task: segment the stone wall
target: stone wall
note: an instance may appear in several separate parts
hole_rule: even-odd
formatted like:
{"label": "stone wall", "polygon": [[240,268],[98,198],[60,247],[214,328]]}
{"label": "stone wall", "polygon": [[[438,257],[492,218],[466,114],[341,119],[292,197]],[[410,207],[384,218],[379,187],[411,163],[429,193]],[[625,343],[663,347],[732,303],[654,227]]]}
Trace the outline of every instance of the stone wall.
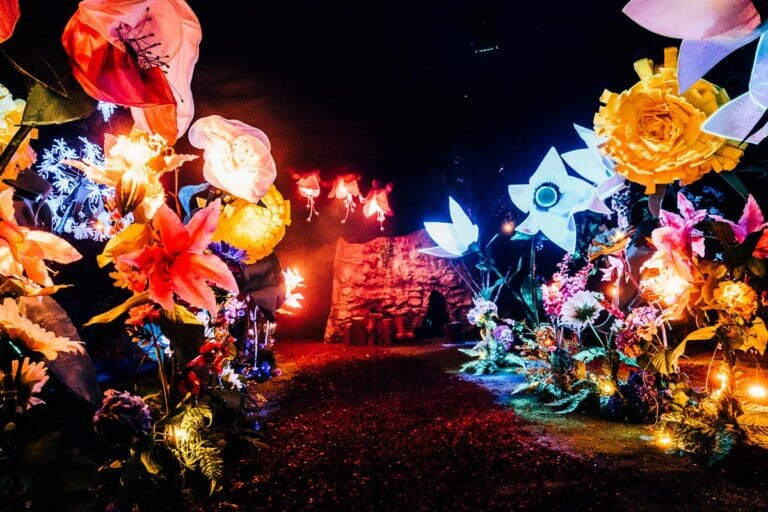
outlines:
{"label": "stone wall", "polygon": [[374,310],[392,318],[404,317],[407,330],[412,330],[420,325],[426,313],[428,298],[433,289],[445,296],[451,321],[464,322],[466,313],[471,306],[471,294],[453,270],[447,260],[418,253],[416,249],[434,246],[425,231],[421,230],[402,237],[380,237],[363,244],[352,244],[340,238],[337,243],[335,256],[333,286],[330,312],[325,329],[325,341],[340,341],[353,318],[363,318]]}

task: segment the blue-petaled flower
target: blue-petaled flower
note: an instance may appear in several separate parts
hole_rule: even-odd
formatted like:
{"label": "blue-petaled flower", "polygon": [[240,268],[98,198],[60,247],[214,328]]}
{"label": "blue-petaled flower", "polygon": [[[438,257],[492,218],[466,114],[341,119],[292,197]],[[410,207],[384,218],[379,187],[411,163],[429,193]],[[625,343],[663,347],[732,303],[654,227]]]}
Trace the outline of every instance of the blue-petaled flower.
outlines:
{"label": "blue-petaled flower", "polygon": [[231,245],[225,241],[218,241],[209,243],[208,249],[226,263],[230,270],[234,272],[236,271],[245,272],[245,262],[247,258],[247,252],[244,250]]}
{"label": "blue-petaled flower", "polygon": [[451,222],[425,222],[424,226],[430,237],[439,246],[429,248],[419,249],[419,252],[442,258],[455,258],[460,257],[469,251],[471,246],[477,242],[479,234],[478,226],[474,225],[458,203],[454,199],[449,197],[449,209]]}
{"label": "blue-petaled flower", "polygon": [[564,163],[553,146],[531,176],[527,185],[510,185],[508,190],[511,199],[517,208],[528,214],[524,222],[517,227],[517,231],[531,235],[541,232],[551,241],[568,252],[574,252],[576,244],[576,231],[573,213],[590,209],[595,210],[596,188],[586,181],[568,175]]}

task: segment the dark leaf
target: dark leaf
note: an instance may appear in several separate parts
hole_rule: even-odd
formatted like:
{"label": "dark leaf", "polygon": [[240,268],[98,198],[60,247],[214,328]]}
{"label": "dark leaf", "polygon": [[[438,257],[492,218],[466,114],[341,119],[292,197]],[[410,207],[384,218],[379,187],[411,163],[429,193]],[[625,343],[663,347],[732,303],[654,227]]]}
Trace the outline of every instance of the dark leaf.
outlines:
{"label": "dark leaf", "polygon": [[57,92],[42,85],[37,81],[31,85],[21,124],[28,126],[38,126],[57,125],[79,120],[90,116],[95,110],[96,102],[82,91],[78,84],[71,87],[69,96],[65,97]]}
{"label": "dark leaf", "polygon": [[[87,353],[59,353],[55,360],[47,361],[48,368],[64,385],[77,395],[95,405],[99,404],[102,398],[93,364]],[[75,341],[81,341],[78,332],[65,310],[49,295],[36,298],[20,298],[20,309],[27,318],[59,336],[63,336]]]}

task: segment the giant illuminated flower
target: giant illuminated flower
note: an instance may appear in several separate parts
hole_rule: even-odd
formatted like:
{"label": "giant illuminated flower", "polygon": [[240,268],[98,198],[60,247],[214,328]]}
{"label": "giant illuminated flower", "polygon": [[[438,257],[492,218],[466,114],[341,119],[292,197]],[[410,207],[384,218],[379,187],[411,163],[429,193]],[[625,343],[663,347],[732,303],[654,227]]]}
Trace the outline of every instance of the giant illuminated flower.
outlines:
{"label": "giant illuminated flower", "polygon": [[116,188],[116,199],[118,208],[123,215],[133,212],[137,221],[145,222],[152,218],[159,207],[165,203],[165,191],[160,179],[162,175],[177,168],[186,162],[196,159],[196,155],[175,154],[160,134],[151,135],[139,130],[133,130],[130,134],[116,136],[105,134],[105,165],[101,167],[90,162],[67,160],[63,163],[81,170],[93,181]]}
{"label": "giant illuminated flower", "polygon": [[[13,138],[20,126],[26,103],[23,99],[14,99],[8,89],[0,84],[0,154],[6,148]],[[16,150],[11,160],[2,172],[2,180],[15,180],[19,172],[30,167],[35,161],[37,155],[30,145],[30,139],[37,136],[37,131],[33,130],[25,139]],[[4,183],[0,182],[0,187],[6,187]]]}
{"label": "giant illuminated flower", "polygon": [[275,163],[270,152],[271,148],[269,139],[263,131],[237,120],[229,120],[217,115],[197,119],[188,132],[188,139],[193,146],[203,149],[205,161],[203,171],[205,179],[214,186],[229,194],[253,203],[258,202],[267,192],[274,182],[277,173]]}
{"label": "giant illuminated flower", "polygon": [[518,226],[517,230],[525,234],[534,235],[540,231],[551,241],[568,252],[574,252],[576,244],[576,233],[573,213],[592,208],[596,188],[585,181],[568,175],[565,166],[555,148],[551,148],[530,178],[527,185],[510,185],[508,189],[511,200],[517,208],[528,214],[526,220]]}
{"label": "giant illuminated flower", "polygon": [[171,312],[174,308],[174,293],[182,300],[195,307],[205,309],[211,312],[216,311],[216,299],[210,284],[237,294],[238,287],[234,277],[225,262],[207,251],[217,224],[220,212],[220,204],[218,200],[193,215],[188,224],[184,225],[175,213],[166,204],[160,207],[152,221],[154,240],[148,245],[134,252],[117,256],[117,261],[132,265],[147,278],[149,298]]}
{"label": "giant illuminated flower", "polygon": [[0,43],[7,41],[11,36],[20,17],[20,13],[19,0],[0,0]]}
{"label": "giant illuminated flower", "polygon": [[623,12],[640,25],[649,30],[664,36],[683,40],[680,49],[680,59],[678,70],[680,92],[686,91],[720,61],[732,52],[759,37],[768,27],[761,23],[761,17],[751,0],[631,0],[624,8]]}
{"label": "giant illuminated flower", "polygon": [[247,252],[246,263],[253,263],[269,255],[285,235],[286,227],[291,224],[290,209],[290,204],[273,185],[257,204],[252,203],[239,199],[225,205],[222,209],[216,230],[213,236],[214,241],[224,241]]}
{"label": "giant illuminated flower", "polygon": [[449,197],[449,210],[451,218],[451,223],[439,222],[425,222],[424,225],[427,232],[434,242],[439,245],[435,247],[419,249],[419,252],[442,258],[457,258],[469,251],[470,247],[477,242],[479,234],[478,226],[473,224],[461,207],[453,198]]}
{"label": "giant illuminated flower", "polygon": [[607,215],[612,212],[603,202],[626,186],[625,178],[615,173],[615,163],[601,153],[598,146],[606,141],[600,141],[590,129],[574,124],[574,128],[587,147],[567,152],[561,154],[562,159],[582,177],[597,186],[596,195],[600,202],[595,202],[595,211]]}
{"label": "giant illuminated flower", "polygon": [[600,149],[616,163],[616,171],[631,181],[646,186],[646,193],[654,193],[657,185],[671,183],[679,179],[683,184],[690,184],[712,170],[717,172],[733,170],[742,155],[742,150],[726,139],[702,132],[702,125],[728,98],[724,90],[700,79],[683,95],[677,94],[676,49],[668,48],[665,52],[665,63],[654,70],[652,62],[647,59],[636,62],[635,68],[641,80],[631,88],[619,94],[605,91],[600,99],[603,104],[594,118],[596,135],[607,139]]}
{"label": "giant illuminated flower", "polygon": [[193,117],[194,105],[190,86],[193,70],[198,57],[202,29],[196,16],[184,0],[83,0],[65,28],[62,37],[62,43],[69,56],[74,76],[89,95],[101,101],[131,107],[136,125],[141,129],[160,134],[172,144],[185,132]]}
{"label": "giant illuminated flower", "polygon": [[26,228],[18,225],[14,217],[13,189],[9,188],[0,192],[0,275],[5,277],[22,278],[26,277],[38,284],[45,286],[53,285],[46,266],[44,260],[54,261],[60,263],[69,263],[79,260],[81,256],[76,249],[63,239],[48,232]]}
{"label": "giant illuminated flower", "polygon": [[666,320],[675,320],[682,317],[692,299],[693,292],[697,290],[695,279],[689,267],[690,262],[680,254],[660,250],[655,252],[652,257],[641,266],[641,279],[639,283],[641,292],[650,300],[658,303],[663,309],[662,317]]}

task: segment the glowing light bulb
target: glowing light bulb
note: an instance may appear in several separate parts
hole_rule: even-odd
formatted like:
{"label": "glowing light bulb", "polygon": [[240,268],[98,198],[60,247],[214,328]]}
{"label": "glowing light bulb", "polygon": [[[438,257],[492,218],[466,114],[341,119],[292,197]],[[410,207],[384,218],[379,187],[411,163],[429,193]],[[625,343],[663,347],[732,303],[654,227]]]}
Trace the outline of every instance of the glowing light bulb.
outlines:
{"label": "glowing light bulb", "polygon": [[656,435],[655,444],[660,447],[666,449],[671,447],[673,443],[671,436],[667,432],[662,432]]}
{"label": "glowing light bulb", "polygon": [[504,235],[511,236],[514,232],[516,228],[516,225],[514,221],[504,221],[506,222],[502,223],[501,230]]}
{"label": "glowing light bulb", "polygon": [[608,380],[602,380],[599,384],[600,393],[606,396],[610,396],[614,394],[616,389],[614,384]]}
{"label": "glowing light bulb", "polygon": [[747,394],[752,398],[760,400],[768,398],[768,389],[761,383],[756,382],[750,385],[747,390]]}

